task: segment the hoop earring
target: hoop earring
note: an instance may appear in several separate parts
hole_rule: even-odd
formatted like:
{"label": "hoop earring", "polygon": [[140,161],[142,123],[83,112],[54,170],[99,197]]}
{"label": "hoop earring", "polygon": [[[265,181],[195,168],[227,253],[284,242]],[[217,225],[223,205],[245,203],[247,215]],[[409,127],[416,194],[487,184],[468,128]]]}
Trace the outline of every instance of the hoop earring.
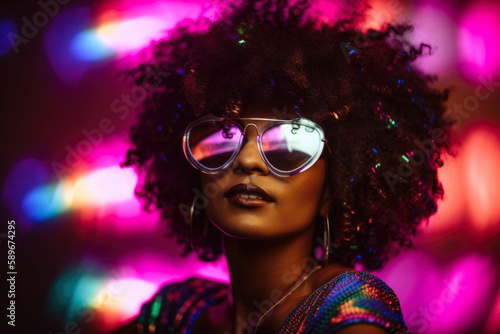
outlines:
{"label": "hoop earring", "polygon": [[[198,251],[198,247],[194,245],[193,228],[193,216],[195,212],[195,207],[197,200],[201,198],[202,199],[199,195],[195,195],[189,212],[189,226],[190,236],[191,246],[192,250],[197,251]],[[207,234],[208,226],[206,216],[204,218],[202,233],[201,239],[202,243],[205,241]]]}
{"label": "hoop earring", "polygon": [[328,264],[329,259],[330,247],[330,229],[329,218],[328,214],[326,214],[324,220],[324,235],[323,237],[324,243],[323,247],[324,251],[324,267],[326,268]]}

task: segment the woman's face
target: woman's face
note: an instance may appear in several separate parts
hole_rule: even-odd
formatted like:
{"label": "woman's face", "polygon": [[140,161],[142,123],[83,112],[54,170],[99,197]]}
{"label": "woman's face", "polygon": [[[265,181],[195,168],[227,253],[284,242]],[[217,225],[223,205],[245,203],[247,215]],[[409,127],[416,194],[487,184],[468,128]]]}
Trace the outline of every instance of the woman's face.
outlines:
{"label": "woman's face", "polygon": [[[234,237],[254,239],[269,239],[293,235],[303,232],[311,227],[319,213],[325,179],[325,161],[321,158],[312,166],[308,170],[290,177],[279,177],[271,173],[260,156],[256,140],[257,130],[252,126],[248,126],[246,133],[246,143],[232,164],[222,172],[214,175],[201,173],[201,180],[204,193],[208,201],[206,212],[211,221],[223,232]],[[251,117],[272,118],[278,118],[271,112],[267,112],[261,109],[251,109],[240,113],[241,118]],[[263,121],[242,121],[243,124],[254,123],[259,129],[269,122]],[[260,189],[251,189],[252,185],[264,190],[265,194],[259,193]],[[255,195],[266,199],[247,198]]]}

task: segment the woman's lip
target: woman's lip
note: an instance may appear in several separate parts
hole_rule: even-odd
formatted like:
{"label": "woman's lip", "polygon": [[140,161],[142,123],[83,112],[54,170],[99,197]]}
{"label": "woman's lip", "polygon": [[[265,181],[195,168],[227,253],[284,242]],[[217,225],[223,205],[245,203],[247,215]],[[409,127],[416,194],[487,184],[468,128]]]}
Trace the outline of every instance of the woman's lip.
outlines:
{"label": "woman's lip", "polygon": [[262,199],[250,198],[245,198],[237,195],[235,196],[229,197],[228,200],[232,203],[238,206],[245,208],[257,208],[265,206],[271,203],[271,202]]}
{"label": "woman's lip", "polygon": [[[225,192],[224,196],[234,202],[235,201],[242,204],[245,203],[245,205],[256,206],[256,205],[260,206],[270,202],[274,202],[274,199],[269,195],[261,188],[253,184],[239,184],[234,186]],[[247,198],[248,196],[254,197],[256,196],[260,198]]]}

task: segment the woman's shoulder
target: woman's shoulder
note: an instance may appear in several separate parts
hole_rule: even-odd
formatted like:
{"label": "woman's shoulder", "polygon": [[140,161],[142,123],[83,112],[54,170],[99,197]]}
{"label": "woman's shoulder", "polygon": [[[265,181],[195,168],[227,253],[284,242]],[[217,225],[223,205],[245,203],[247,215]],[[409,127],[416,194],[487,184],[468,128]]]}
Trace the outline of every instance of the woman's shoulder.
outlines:
{"label": "woman's shoulder", "polygon": [[379,326],[391,333],[409,332],[404,321],[398,298],[394,292],[383,280],[372,274],[360,271],[347,270],[332,278],[310,295],[290,316],[287,323],[300,327],[305,326],[312,332],[336,332],[350,325],[366,323]]}
{"label": "woman's shoulder", "polygon": [[159,290],[148,302],[144,303],[141,309],[140,314],[137,320],[139,333],[148,333],[157,331],[160,326],[160,332],[171,333],[175,333],[184,332],[192,323],[194,316],[207,306],[221,301],[227,297],[228,290],[226,283],[218,282],[197,277],[193,277],[182,281],[165,284]]}
{"label": "woman's shoulder", "polygon": [[[348,270],[333,278],[323,288],[338,292],[334,295],[338,298],[342,295],[349,296],[353,293],[357,295],[370,295],[370,291],[374,291],[378,290],[386,295],[393,296],[397,298],[393,290],[381,279],[375,275],[367,272],[354,270]],[[341,294],[337,293],[341,291]]]}
{"label": "woman's shoulder", "polygon": [[370,273],[352,270],[345,272],[331,280],[331,284],[319,293],[325,294],[325,299],[321,306],[322,315],[329,319],[329,326],[335,331],[350,325],[360,323],[368,323],[380,326],[392,333],[408,332],[403,316],[398,297],[392,289],[380,278]]}

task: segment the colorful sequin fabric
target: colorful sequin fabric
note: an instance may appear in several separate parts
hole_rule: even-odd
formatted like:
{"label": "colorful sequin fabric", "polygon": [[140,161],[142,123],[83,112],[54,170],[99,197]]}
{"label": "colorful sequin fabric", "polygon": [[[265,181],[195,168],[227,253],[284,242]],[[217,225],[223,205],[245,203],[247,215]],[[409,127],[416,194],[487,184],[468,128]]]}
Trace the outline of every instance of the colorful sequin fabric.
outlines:
{"label": "colorful sequin fabric", "polygon": [[349,325],[360,323],[368,323],[375,324],[384,328],[390,333],[409,333],[404,321],[398,299],[394,292],[387,284],[377,277],[368,273],[356,271],[348,271],[338,276],[322,286],[304,300],[288,318],[278,333],[298,333],[317,334],[333,333]]}
{"label": "colorful sequin fabric", "polygon": [[184,282],[171,284],[165,286],[148,302],[143,305],[138,320],[138,333],[142,334],[150,333],[189,334],[196,318],[206,307],[221,302],[227,298],[228,290],[227,284],[220,283],[197,278],[191,278]]}
{"label": "colorful sequin fabric", "polygon": [[[293,333],[318,334],[334,333],[349,325],[360,323],[367,323],[381,326],[390,333],[408,333],[402,314],[397,296],[388,285],[372,274],[356,271],[348,271],[327,282],[304,300],[289,316],[277,334]],[[154,296],[152,300],[143,305],[138,323],[139,333],[152,333],[189,334],[197,317],[206,307],[223,301],[228,296],[228,288],[226,284],[214,282],[198,278],[193,278],[184,282],[171,284],[164,287]]]}

